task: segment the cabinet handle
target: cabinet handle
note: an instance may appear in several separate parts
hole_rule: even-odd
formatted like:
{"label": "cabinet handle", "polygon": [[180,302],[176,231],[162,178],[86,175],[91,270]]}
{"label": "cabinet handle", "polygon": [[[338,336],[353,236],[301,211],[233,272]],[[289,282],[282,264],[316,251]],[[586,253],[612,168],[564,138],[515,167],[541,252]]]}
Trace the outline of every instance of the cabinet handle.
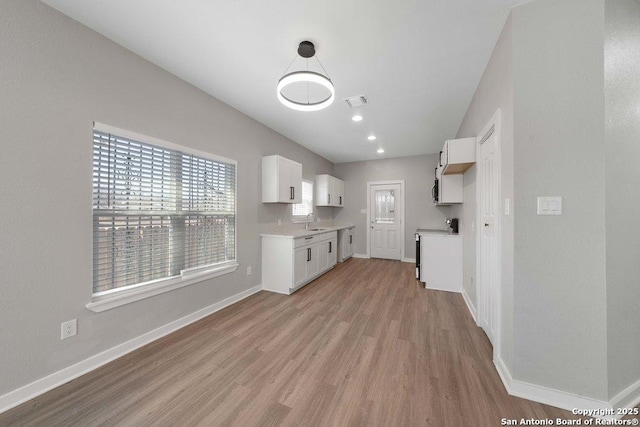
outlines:
{"label": "cabinet handle", "polygon": [[440,151],[439,154],[439,166],[442,167],[442,162],[441,158],[443,153],[443,151]]}
{"label": "cabinet handle", "polygon": [[339,204],[342,205],[342,196],[339,196]]}
{"label": "cabinet handle", "polygon": [[352,244],[352,240],[353,236],[352,235],[348,236],[350,237],[350,239],[349,243]]}
{"label": "cabinet handle", "polygon": [[293,197],[292,195],[292,200],[296,199],[295,198],[295,187],[292,187]]}
{"label": "cabinet handle", "polygon": [[294,187],[290,187],[290,200],[294,200]]}
{"label": "cabinet handle", "polygon": [[307,248],[307,261],[308,263],[311,259],[311,248]]}
{"label": "cabinet handle", "polygon": [[328,194],[328,204],[330,204],[331,203],[330,194]]}
{"label": "cabinet handle", "polygon": [[313,236],[309,237],[305,237],[305,240],[308,240],[313,239]]}
{"label": "cabinet handle", "polygon": [[332,251],[332,242],[329,242],[329,253],[333,252]]}

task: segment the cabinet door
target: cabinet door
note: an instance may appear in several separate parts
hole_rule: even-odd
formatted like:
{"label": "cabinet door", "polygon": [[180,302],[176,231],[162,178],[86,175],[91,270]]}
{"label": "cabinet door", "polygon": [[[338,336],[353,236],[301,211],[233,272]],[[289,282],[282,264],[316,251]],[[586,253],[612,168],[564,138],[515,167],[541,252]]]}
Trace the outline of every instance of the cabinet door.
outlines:
{"label": "cabinet door", "polygon": [[307,278],[313,277],[319,273],[319,244],[315,244],[307,247],[309,251],[309,255],[307,263]]}
{"label": "cabinet door", "polygon": [[342,180],[335,178],[334,184],[335,202],[335,206],[342,207],[344,206],[344,183]]}
{"label": "cabinet door", "polygon": [[329,241],[325,241],[318,244],[318,271],[321,272],[329,268],[329,255],[330,246]]}
{"label": "cabinet door", "polygon": [[289,185],[293,188],[293,197],[289,203],[302,203],[302,165],[299,163],[291,161],[289,165],[290,171]]}
{"label": "cabinet door", "polygon": [[317,175],[315,181],[315,192],[314,196],[316,206],[329,206],[329,191],[330,193],[329,184],[329,175]]}
{"label": "cabinet door", "polygon": [[328,263],[327,268],[333,267],[337,262],[337,238],[333,239],[328,242]]}
{"label": "cabinet door", "polygon": [[289,160],[278,156],[277,167],[278,193],[278,201],[282,203],[291,203],[292,199],[293,192],[291,188],[290,180],[291,168]]}
{"label": "cabinet door", "polygon": [[294,286],[298,286],[302,284],[306,281],[307,277],[307,265],[309,256],[308,248],[306,247],[295,249],[294,254]]}

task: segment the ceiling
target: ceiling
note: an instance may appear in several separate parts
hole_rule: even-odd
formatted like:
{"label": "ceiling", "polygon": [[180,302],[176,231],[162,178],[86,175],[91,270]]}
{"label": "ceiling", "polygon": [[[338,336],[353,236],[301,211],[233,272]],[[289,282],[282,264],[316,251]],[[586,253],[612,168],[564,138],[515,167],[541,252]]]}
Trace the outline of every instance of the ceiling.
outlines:
{"label": "ceiling", "polygon": [[[42,0],[47,4],[291,139],[335,163],[424,154],[438,152],[444,141],[455,136],[511,8],[523,0],[277,0]],[[298,43],[304,40],[315,42],[317,55],[335,85],[336,99],[328,109],[315,112],[299,112],[284,107],[276,98],[276,84],[296,55]],[[349,108],[343,99],[365,93],[370,103],[358,109]],[[357,111],[365,118],[356,124],[350,119]],[[373,143],[366,139],[371,133],[378,137]],[[377,154],[377,148],[384,148],[384,154]]]}

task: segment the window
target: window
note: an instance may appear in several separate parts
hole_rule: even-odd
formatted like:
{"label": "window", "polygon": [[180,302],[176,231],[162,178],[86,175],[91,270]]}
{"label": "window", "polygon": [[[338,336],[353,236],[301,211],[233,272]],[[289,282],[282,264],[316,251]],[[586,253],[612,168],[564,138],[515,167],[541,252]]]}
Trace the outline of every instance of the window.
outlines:
{"label": "window", "polygon": [[142,136],[96,124],[93,136],[93,296],[97,297],[121,291],[155,286],[173,278],[178,279],[236,263],[236,162]]}
{"label": "window", "polygon": [[292,217],[299,219],[306,219],[306,216],[313,213],[313,183],[309,181],[302,181],[302,202],[297,204],[292,204]]}

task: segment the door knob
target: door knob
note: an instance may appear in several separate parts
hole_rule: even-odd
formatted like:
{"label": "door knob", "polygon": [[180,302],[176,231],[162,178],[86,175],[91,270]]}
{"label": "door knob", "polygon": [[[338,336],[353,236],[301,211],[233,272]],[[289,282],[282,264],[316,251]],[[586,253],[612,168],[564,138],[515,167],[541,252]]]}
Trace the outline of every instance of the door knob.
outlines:
{"label": "door knob", "polygon": [[487,227],[490,225],[488,223],[484,223],[484,226]]}

